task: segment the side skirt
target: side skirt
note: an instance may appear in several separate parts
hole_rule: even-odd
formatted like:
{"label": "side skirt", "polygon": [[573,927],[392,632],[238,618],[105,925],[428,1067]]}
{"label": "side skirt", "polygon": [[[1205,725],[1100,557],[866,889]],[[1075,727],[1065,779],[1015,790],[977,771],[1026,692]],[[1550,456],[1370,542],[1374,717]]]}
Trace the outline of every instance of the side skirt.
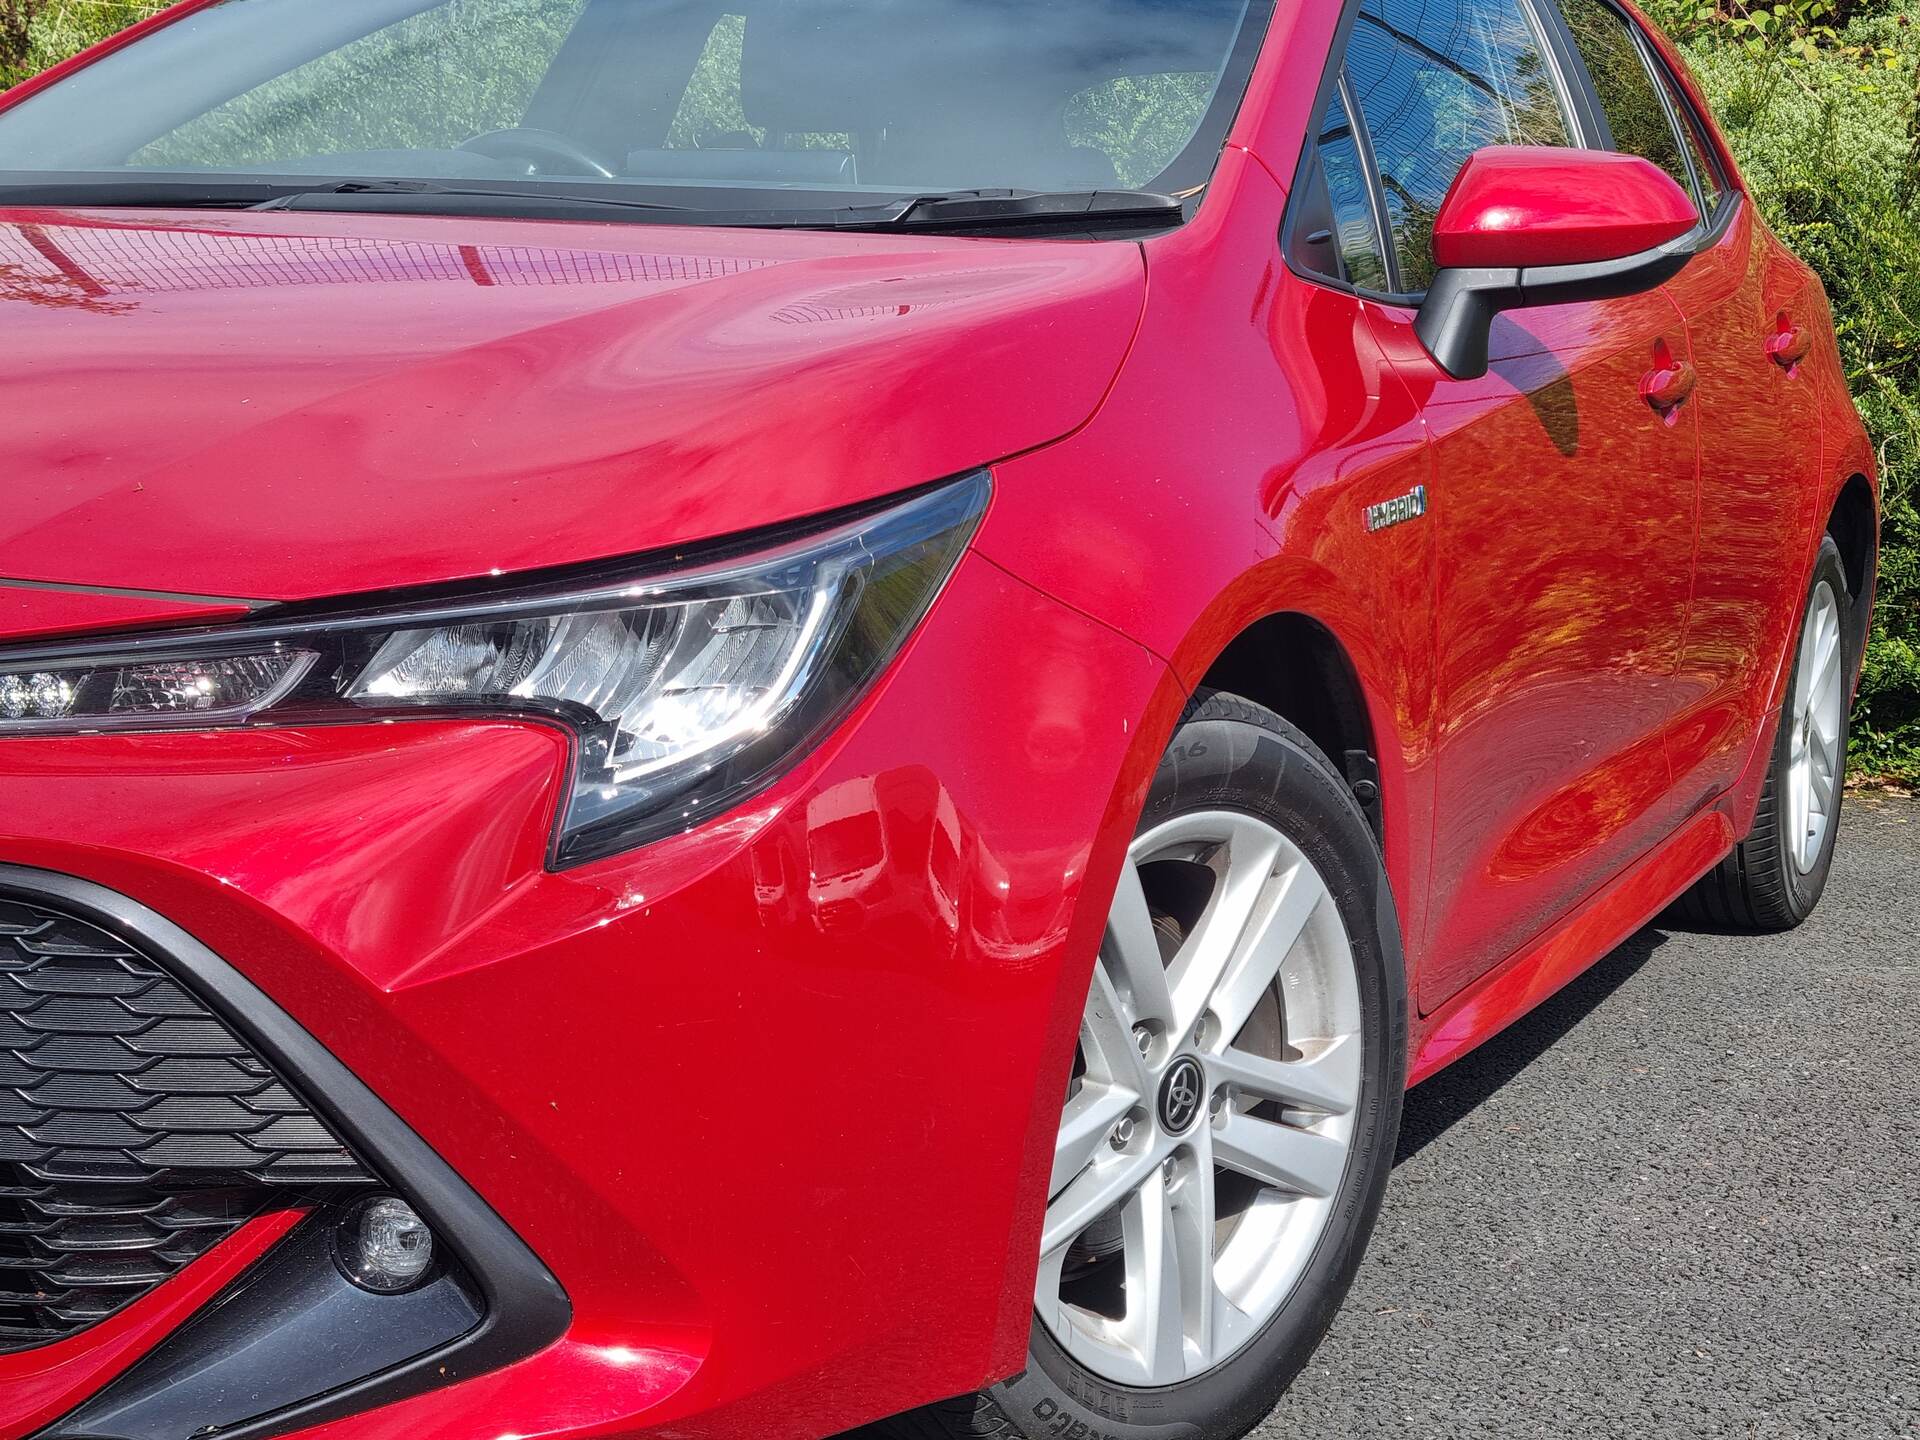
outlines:
{"label": "side skirt", "polygon": [[1702,813],[1603,892],[1590,900],[1557,928],[1417,1024],[1408,1077],[1409,1087],[1438,1072],[1546,1001],[1647,924],[1731,852],[1738,838],[1728,815],[1717,809]]}

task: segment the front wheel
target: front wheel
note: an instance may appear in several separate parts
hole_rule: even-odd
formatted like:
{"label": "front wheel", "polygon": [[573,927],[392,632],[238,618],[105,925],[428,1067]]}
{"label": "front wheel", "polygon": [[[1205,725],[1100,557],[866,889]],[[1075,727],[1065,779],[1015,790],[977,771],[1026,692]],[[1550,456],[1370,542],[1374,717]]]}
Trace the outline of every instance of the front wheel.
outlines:
{"label": "front wheel", "polygon": [[1306,737],[1266,710],[1226,694],[1207,694],[1189,712],[1159,770],[1115,898],[1086,1006],[1059,1131],[1042,1238],[1027,1370],[991,1391],[908,1417],[895,1432],[928,1437],[1083,1436],[1111,1440],[1236,1440],[1261,1421],[1317,1346],[1347,1290],[1373,1225],[1393,1158],[1404,1085],[1407,1003],[1397,926],[1377,845],[1340,775]]}

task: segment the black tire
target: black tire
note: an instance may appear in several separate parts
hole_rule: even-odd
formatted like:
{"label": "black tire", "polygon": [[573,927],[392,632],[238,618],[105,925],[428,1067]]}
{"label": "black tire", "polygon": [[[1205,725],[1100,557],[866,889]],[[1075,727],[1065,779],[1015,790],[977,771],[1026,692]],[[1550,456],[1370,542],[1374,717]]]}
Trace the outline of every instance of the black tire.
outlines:
{"label": "black tire", "polygon": [[1239,1440],[1267,1415],[1318,1346],[1345,1296],[1370,1236],[1392,1166],[1404,1092],[1407,1038],[1406,983],[1397,921],[1377,842],[1338,771],[1306,736],[1271,712],[1233,695],[1202,691],[1189,709],[1152,784],[1141,826],[1142,832],[1188,810],[1239,809],[1276,824],[1305,851],[1325,878],[1348,930],[1359,974],[1365,1043],[1360,1118],[1335,1214],[1293,1296],[1249,1345],[1211,1372],[1174,1386],[1144,1391],[1115,1385],[1075,1363],[1037,1320],[1031,1333],[1028,1365],[1022,1374],[989,1390],[888,1422],[878,1433],[909,1440],[1044,1440]]}
{"label": "black tire", "polygon": [[[1676,903],[1670,918],[1682,925],[1736,933],[1777,933],[1796,929],[1811,916],[1827,889],[1844,803],[1844,771],[1848,723],[1843,709],[1840,740],[1843,772],[1833,815],[1816,865],[1803,875],[1789,852],[1784,791],[1790,766],[1791,718],[1797,712],[1800,642],[1796,640],[1789,685],[1753,830],[1731,855]],[[1851,597],[1839,548],[1830,536],[1824,539],[1802,614],[1803,622],[1823,584],[1831,588],[1839,604],[1842,644],[1849,644],[1854,632]],[[1859,657],[1847,654],[1847,680],[1852,680]]]}

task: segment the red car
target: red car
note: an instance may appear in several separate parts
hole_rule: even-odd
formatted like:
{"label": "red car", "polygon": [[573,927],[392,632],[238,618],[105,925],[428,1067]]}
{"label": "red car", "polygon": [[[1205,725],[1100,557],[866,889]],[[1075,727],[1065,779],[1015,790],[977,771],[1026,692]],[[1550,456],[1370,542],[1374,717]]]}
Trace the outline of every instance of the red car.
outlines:
{"label": "red car", "polygon": [[913,1437],[1232,1438],[1256,1425],[1317,1345],[1360,1260],[1392,1166],[1403,1090],[1485,1041],[1667,908],[1740,930],[1795,926],[1825,887],[1876,568],[1877,487],[1819,283],[1767,230],[1677,57],[1616,0],[190,0],[6,97],[0,120],[0,1193],[0,1439],[797,1440],[883,1420]]}

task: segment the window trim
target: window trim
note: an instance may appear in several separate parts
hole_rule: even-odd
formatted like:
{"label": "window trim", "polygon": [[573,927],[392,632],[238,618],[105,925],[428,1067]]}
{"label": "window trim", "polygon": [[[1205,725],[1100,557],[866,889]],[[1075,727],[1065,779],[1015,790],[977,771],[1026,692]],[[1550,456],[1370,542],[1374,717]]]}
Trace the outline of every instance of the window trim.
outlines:
{"label": "window trim", "polygon": [[[1680,143],[1680,151],[1692,177],[1696,205],[1702,217],[1702,228],[1711,235],[1720,232],[1724,218],[1730,211],[1730,203],[1739,193],[1719,163],[1709,129],[1686,97],[1684,87],[1647,36],[1635,28],[1645,58],[1652,71]],[[1706,206],[1699,165],[1701,158],[1711,167],[1718,195],[1711,214]]]}
{"label": "window trim", "polygon": [[[1360,0],[1344,0],[1342,13],[1316,95],[1314,116],[1322,116],[1332,96],[1338,92],[1347,111],[1364,169],[1374,221],[1392,283],[1398,288],[1401,278],[1397,249],[1392,237],[1384,185],[1366,116],[1353,97],[1345,60],[1353,29],[1363,19]],[[1385,293],[1361,288],[1339,277],[1328,276],[1299,264],[1293,252],[1295,219],[1293,198],[1309,183],[1318,155],[1320,134],[1316,127],[1304,139],[1282,231],[1282,253],[1290,271],[1303,280],[1396,308],[1417,309],[1424,303],[1425,293],[1400,290]],[[1557,27],[1548,23],[1539,0],[1511,0],[1529,22],[1547,60],[1551,81],[1574,140],[1584,141],[1584,107],[1591,101],[1580,93],[1560,51]],[[1381,31],[1398,40],[1403,33],[1383,24]],[[1431,53],[1424,45],[1413,46],[1422,52]]]}
{"label": "window trim", "polygon": [[[1624,24],[1660,101],[1689,177],[1688,186],[1701,221],[1699,229],[1708,236],[1720,234],[1732,197],[1738,193],[1721,170],[1714,155],[1706,155],[1713,166],[1720,196],[1710,214],[1705,204],[1694,150],[1712,151],[1708,130],[1689,102],[1683,111],[1685,91],[1643,25],[1613,0],[1593,0]],[[1611,125],[1598,101],[1598,92],[1558,0],[1541,0],[1542,7],[1550,11],[1571,64],[1577,66],[1582,89],[1589,95],[1602,144],[1599,148],[1615,149]],[[1697,143],[1689,141],[1689,124],[1700,138]]]}
{"label": "window trim", "polygon": [[[1746,197],[1721,164],[1706,121],[1697,111],[1642,23],[1614,0],[1598,0],[1626,23],[1661,98],[1690,176],[1697,213],[1703,216],[1699,230],[1699,250],[1709,249],[1725,236]],[[1695,148],[1701,149],[1714,169],[1720,193],[1713,215],[1707,215],[1694,158]],[[1568,48],[1582,67],[1581,73],[1598,106],[1597,93],[1569,37]],[[1699,137],[1698,146],[1689,143],[1683,127],[1691,120]],[[1560,0],[1540,0],[1558,13]]]}
{"label": "window trim", "polygon": [[1390,284],[1397,290],[1400,277],[1398,257],[1391,236],[1391,225],[1370,133],[1353,92],[1343,57],[1335,78],[1335,88],[1347,118],[1366,191],[1369,212],[1385,272]]}
{"label": "window trim", "polygon": [[[1301,142],[1279,232],[1280,252],[1289,271],[1303,281],[1357,295],[1362,292],[1341,276],[1329,276],[1300,264],[1296,257],[1296,233],[1300,226],[1303,198],[1314,184],[1314,174],[1320,163],[1320,142],[1324,117],[1334,94],[1340,94],[1360,153],[1365,157],[1364,172],[1377,229],[1381,202],[1375,198],[1377,169],[1371,162],[1370,136],[1362,146],[1362,128],[1357,124],[1343,89],[1346,47],[1358,17],[1358,0],[1342,0],[1342,9],[1309,113],[1308,128]],[[1392,260],[1381,234],[1383,249],[1391,276]]]}
{"label": "window trim", "polygon": [[[1387,220],[1384,186],[1364,112],[1353,100],[1346,70],[1347,49],[1363,0],[1342,0],[1343,8],[1316,97],[1309,133],[1304,137],[1281,233],[1282,256],[1290,271],[1303,281],[1389,307],[1418,310],[1426,299],[1425,292],[1375,292],[1301,265],[1294,255],[1295,206],[1318,161],[1320,133],[1317,127],[1334,93],[1339,93],[1349,117],[1367,180],[1374,222],[1393,283],[1399,284],[1398,256]],[[1717,155],[1711,132],[1642,25],[1614,0],[1598,0],[1626,23],[1680,144],[1697,213],[1704,217],[1696,229],[1699,252],[1710,248],[1726,235],[1746,198]],[[1579,149],[1613,151],[1613,137],[1590,74],[1572,36],[1558,0],[1512,0],[1533,22]],[[1720,193],[1713,215],[1706,214],[1695,158],[1683,128],[1690,120],[1697,128],[1699,147],[1714,170]]]}

